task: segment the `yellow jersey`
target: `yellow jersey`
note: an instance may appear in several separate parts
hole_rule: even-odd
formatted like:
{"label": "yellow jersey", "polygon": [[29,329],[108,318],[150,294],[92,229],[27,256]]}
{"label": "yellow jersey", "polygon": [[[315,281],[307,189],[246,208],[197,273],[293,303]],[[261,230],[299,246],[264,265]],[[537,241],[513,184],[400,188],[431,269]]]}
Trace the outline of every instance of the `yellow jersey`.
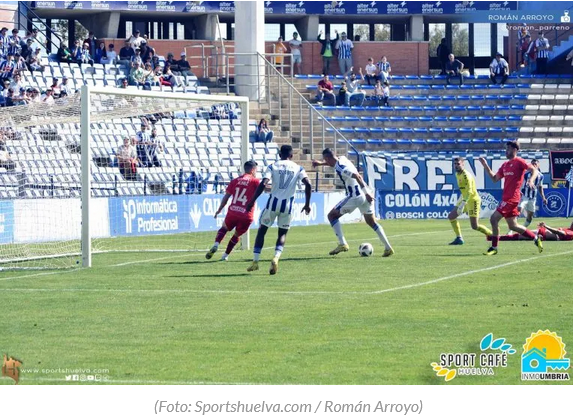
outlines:
{"label": "yellow jersey", "polygon": [[461,173],[456,172],[456,176],[459,188],[461,192],[463,200],[467,201],[470,199],[479,199],[480,197],[478,192],[476,188],[475,179],[468,171],[464,169]]}

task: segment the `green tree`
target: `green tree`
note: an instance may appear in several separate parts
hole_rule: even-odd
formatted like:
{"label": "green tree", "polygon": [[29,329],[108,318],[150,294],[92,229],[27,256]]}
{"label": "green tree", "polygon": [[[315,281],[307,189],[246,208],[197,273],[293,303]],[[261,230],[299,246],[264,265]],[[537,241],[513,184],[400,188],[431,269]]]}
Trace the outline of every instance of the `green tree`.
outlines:
{"label": "green tree", "polygon": [[369,25],[367,24],[355,24],[354,27],[354,35],[356,36],[360,36],[361,41],[368,41],[369,39]]}
{"label": "green tree", "polygon": [[452,53],[456,56],[469,56],[469,35],[468,31],[467,24],[452,24]]}
{"label": "green tree", "polygon": [[435,25],[430,24],[429,52],[431,57],[437,57],[437,49],[442,40],[445,36],[445,25],[441,24],[433,24]]}
{"label": "green tree", "polygon": [[375,27],[375,31],[374,40],[377,41],[390,41],[391,39],[390,25],[388,24],[375,24],[374,27]]}
{"label": "green tree", "polygon": [[[69,41],[68,36],[68,20],[64,19],[60,19],[58,20],[52,20],[52,29],[63,41],[67,42]],[[75,39],[83,40],[87,38],[89,32],[82,24],[75,20]]]}

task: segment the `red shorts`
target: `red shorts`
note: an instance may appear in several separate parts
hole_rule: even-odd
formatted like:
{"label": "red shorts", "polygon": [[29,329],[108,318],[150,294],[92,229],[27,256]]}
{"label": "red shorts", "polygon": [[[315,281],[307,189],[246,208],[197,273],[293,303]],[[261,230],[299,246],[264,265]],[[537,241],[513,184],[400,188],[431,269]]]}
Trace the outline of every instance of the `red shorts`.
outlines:
{"label": "red shorts", "polygon": [[517,217],[521,214],[518,208],[519,201],[515,202],[512,202],[502,201],[497,208],[497,212],[499,212],[504,218],[508,218]]}
{"label": "red shorts", "polygon": [[225,218],[224,223],[226,227],[229,231],[236,230],[237,235],[242,235],[247,232],[249,228],[253,221],[253,218],[231,214],[227,214]]}

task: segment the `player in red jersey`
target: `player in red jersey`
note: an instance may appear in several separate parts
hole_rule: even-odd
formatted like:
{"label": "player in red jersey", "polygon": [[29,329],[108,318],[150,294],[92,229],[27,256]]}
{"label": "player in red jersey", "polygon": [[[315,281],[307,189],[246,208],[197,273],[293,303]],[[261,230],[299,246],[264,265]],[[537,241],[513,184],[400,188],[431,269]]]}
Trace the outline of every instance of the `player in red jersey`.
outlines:
{"label": "player in red jersey", "polygon": [[505,180],[503,189],[502,200],[497,209],[490,218],[493,233],[491,238],[492,244],[485,255],[493,255],[497,254],[500,233],[499,222],[501,218],[505,218],[510,230],[533,240],[539,251],[542,252],[543,248],[541,239],[525,227],[517,223],[517,218],[520,213],[518,207],[521,197],[521,189],[523,182],[525,172],[531,172],[527,186],[534,188],[535,181],[537,174],[537,170],[523,159],[517,156],[519,149],[519,144],[515,141],[507,142],[506,153],[507,161],[502,164],[497,173],[494,173],[483,157],[479,159],[484,168],[491,180],[495,183],[503,179]]}
{"label": "player in red jersey", "polygon": [[[573,241],[573,224],[572,222],[569,228],[555,228],[548,226],[546,223],[542,222],[538,225],[537,235],[541,237],[543,240],[550,241]],[[529,237],[517,234],[512,235],[500,236],[500,241],[512,241],[527,240],[531,240]],[[491,237],[486,238],[491,241]]]}
{"label": "player in red jersey", "polygon": [[538,234],[545,240],[569,241],[573,241],[573,221],[569,228],[553,228],[549,226],[542,221],[539,225]]}
{"label": "player in red jersey", "polygon": [[214,245],[206,255],[206,259],[211,259],[218,249],[219,245],[224,238],[227,232],[235,229],[235,232],[228,244],[225,252],[222,257],[221,261],[227,261],[229,255],[235,246],[240,241],[240,236],[247,232],[254,219],[254,208],[247,212],[246,205],[252,199],[260,182],[261,181],[254,176],[257,164],[253,161],[247,161],[244,165],[244,174],[232,180],[228,186],[226,192],[214,217],[216,218],[227,204],[228,200],[232,198],[223,226],[218,230]]}

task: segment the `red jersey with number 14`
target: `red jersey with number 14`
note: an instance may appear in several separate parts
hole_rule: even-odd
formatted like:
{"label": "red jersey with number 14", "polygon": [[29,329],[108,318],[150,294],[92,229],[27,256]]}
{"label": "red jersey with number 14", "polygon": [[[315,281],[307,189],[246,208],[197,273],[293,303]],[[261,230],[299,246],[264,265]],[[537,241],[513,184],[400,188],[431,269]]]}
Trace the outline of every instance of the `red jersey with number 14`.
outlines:
{"label": "red jersey with number 14", "polygon": [[249,212],[246,211],[246,205],[253,197],[260,182],[260,180],[250,174],[244,174],[239,177],[232,180],[227,188],[226,193],[231,195],[231,204],[228,209],[227,215],[238,216],[246,216],[251,220],[253,220],[254,212],[254,208]]}
{"label": "red jersey with number 14", "polygon": [[502,179],[505,179],[502,197],[502,200],[508,203],[519,203],[521,198],[521,189],[523,182],[524,174],[530,166],[525,160],[519,157],[515,157],[514,159],[509,160],[502,164],[497,173],[496,176]]}

